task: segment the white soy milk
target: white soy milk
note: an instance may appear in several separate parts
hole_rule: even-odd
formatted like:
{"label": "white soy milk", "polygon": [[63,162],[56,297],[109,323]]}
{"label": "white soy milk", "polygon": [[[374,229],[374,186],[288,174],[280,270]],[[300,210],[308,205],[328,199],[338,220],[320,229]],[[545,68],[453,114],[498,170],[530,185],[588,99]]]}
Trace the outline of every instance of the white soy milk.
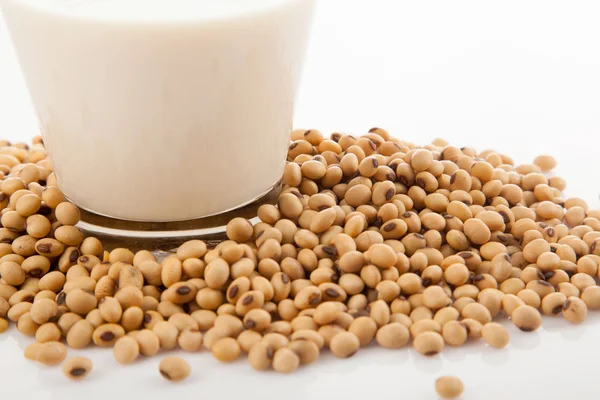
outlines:
{"label": "white soy milk", "polygon": [[77,205],[100,214],[123,219],[146,221],[170,221],[191,219],[227,211],[254,200],[278,182],[283,172],[294,107],[294,100],[303,64],[314,0],[0,0],[3,12],[20,61],[60,188]]}

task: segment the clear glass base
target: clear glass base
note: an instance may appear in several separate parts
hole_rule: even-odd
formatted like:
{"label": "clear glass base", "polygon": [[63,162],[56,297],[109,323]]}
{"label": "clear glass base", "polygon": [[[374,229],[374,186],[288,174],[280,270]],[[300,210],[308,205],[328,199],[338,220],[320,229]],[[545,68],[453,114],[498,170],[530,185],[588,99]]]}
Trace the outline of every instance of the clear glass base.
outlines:
{"label": "clear glass base", "polygon": [[138,222],[122,220],[99,215],[86,210],[81,209],[81,219],[77,226],[87,236],[94,236],[100,239],[108,250],[118,247],[125,247],[135,251],[144,249],[154,252],[157,257],[175,251],[179,245],[188,240],[199,239],[206,241],[209,245],[215,245],[226,238],[225,232],[227,223],[235,217],[242,217],[247,219],[253,224],[259,222],[257,215],[258,208],[265,204],[275,204],[282,189],[281,183],[277,183],[274,187],[257,199],[246,205],[236,209],[216,215],[187,221],[169,222]]}

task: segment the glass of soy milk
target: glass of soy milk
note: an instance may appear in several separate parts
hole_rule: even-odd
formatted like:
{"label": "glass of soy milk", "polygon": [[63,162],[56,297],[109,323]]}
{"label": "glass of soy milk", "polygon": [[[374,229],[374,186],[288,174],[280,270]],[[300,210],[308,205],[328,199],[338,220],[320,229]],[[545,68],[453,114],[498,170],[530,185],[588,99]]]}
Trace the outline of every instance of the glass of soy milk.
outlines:
{"label": "glass of soy milk", "polygon": [[58,185],[68,198],[88,213],[93,224],[102,225],[109,234],[113,228],[137,231],[180,231],[213,226],[208,217],[239,209],[262,198],[278,186],[284,169],[294,110],[294,103],[303,65],[315,0],[0,0],[0,4],[38,117],[45,145],[51,158]]}

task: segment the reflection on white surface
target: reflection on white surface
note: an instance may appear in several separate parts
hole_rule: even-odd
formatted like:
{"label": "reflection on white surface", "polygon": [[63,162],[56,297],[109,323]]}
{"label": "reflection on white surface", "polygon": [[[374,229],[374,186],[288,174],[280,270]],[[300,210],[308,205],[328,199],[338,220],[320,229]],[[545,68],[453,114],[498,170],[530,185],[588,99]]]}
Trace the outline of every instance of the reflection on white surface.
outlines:
{"label": "reflection on white surface", "polygon": [[[553,154],[559,160],[558,173],[568,180],[568,194],[584,198],[592,207],[600,207],[600,145],[600,26],[597,22],[600,5],[594,1],[567,2],[527,0],[496,2],[469,1],[453,2],[441,1],[419,2],[399,0],[321,0],[296,120],[298,126],[319,128],[328,133],[334,130],[363,132],[375,125],[386,127],[395,135],[421,144],[439,136],[459,145],[469,144],[479,149],[494,148],[513,156],[517,162],[528,162],[541,153]],[[549,399],[597,399],[597,361],[599,356],[600,316],[593,312],[582,326],[571,326],[561,318],[544,317],[543,329],[535,333],[522,333],[506,320],[512,343],[504,350],[489,349],[481,342],[457,349],[446,348],[443,354],[432,359],[422,357],[410,349],[391,351],[375,347],[360,351],[350,360],[338,360],[328,355],[291,376],[254,372],[244,360],[227,366],[217,363],[208,352],[182,355],[193,365],[191,379],[178,386],[163,381],[156,372],[160,356],[128,367],[117,366],[110,351],[69,352],[73,354],[91,354],[95,369],[85,382],[69,384],[58,369],[41,368],[22,358],[22,349],[29,341],[13,331],[0,336],[0,399],[77,399],[106,400],[106,394],[152,399],[170,398],[292,400],[321,399],[435,399],[434,380],[441,374],[458,375],[466,385],[462,400]],[[36,124],[3,27],[0,27],[0,136],[27,141],[35,131]]]}

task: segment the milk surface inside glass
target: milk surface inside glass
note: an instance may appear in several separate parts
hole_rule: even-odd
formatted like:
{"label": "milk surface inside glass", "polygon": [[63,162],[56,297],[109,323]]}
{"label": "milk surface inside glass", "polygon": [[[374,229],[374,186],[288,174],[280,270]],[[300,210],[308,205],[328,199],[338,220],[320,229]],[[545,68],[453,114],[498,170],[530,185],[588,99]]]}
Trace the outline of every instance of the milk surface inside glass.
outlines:
{"label": "milk surface inside glass", "polygon": [[0,0],[40,123],[46,146],[52,159],[59,186],[68,197],[80,206],[100,214],[118,218],[143,221],[170,221],[191,219],[227,211],[254,200],[278,182],[282,175],[293,115],[294,100],[303,61],[314,0]]}

